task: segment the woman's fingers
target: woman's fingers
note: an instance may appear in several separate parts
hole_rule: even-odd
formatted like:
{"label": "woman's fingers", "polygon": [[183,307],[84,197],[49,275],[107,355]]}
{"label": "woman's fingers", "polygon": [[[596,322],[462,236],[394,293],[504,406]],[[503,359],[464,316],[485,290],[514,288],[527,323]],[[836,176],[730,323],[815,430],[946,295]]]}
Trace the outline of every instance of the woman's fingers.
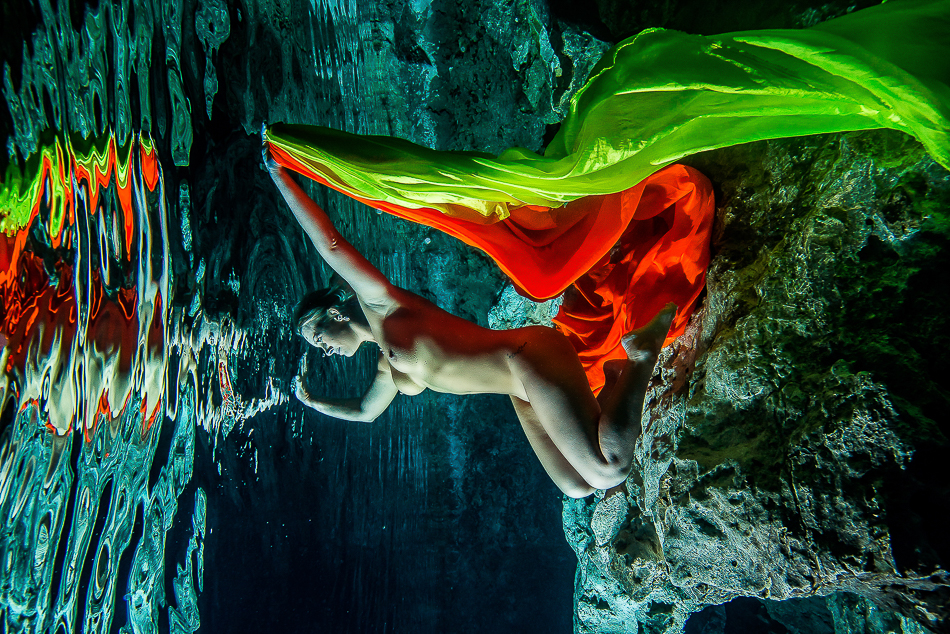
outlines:
{"label": "woman's fingers", "polygon": [[303,384],[302,375],[297,375],[294,380],[294,390],[296,398],[302,402],[306,403],[310,400],[310,396]]}
{"label": "woman's fingers", "polygon": [[269,148],[269,144],[265,141],[261,147],[262,159],[264,164],[268,169],[272,169],[272,167],[277,164],[274,160]]}
{"label": "woman's fingers", "polygon": [[266,169],[272,173],[281,167],[274,158],[270,150],[269,142],[266,139],[265,132],[266,134],[266,124],[262,124],[261,131],[261,140],[262,144],[261,148],[262,156],[262,160]]}

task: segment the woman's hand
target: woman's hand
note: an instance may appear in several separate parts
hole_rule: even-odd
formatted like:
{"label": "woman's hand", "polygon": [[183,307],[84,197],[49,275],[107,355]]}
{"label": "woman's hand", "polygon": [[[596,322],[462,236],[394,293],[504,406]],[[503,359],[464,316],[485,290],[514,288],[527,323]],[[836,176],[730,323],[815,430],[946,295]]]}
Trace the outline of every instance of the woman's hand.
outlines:
{"label": "woman's hand", "polygon": [[303,385],[303,377],[299,373],[294,380],[294,389],[295,397],[301,402],[306,405],[311,406],[312,401],[312,397]]}
{"label": "woman's hand", "polygon": [[283,168],[274,158],[270,150],[268,141],[265,139],[266,125],[262,123],[261,134],[262,147],[261,147],[263,163],[268,172],[272,176],[280,172]]}

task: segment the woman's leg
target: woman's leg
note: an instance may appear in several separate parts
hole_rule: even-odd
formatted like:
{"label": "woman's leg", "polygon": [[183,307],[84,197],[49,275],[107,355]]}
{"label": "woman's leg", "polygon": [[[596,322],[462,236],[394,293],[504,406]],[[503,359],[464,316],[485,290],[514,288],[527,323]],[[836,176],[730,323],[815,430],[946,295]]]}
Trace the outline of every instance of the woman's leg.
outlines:
{"label": "woman's leg", "polygon": [[675,306],[670,305],[658,314],[648,325],[629,334],[623,341],[629,359],[619,372],[608,393],[602,393],[601,402],[594,398],[575,352],[566,339],[552,334],[538,339],[512,360],[512,368],[525,390],[527,401],[521,408],[531,407],[534,419],[523,416],[514,397],[513,402],[532,445],[552,479],[569,495],[568,489],[581,493],[584,488],[573,477],[570,467],[592,488],[607,489],[624,481],[632,463],[635,442],[641,431],[640,420],[643,401],[656,359],[675,312]]}
{"label": "woman's leg", "polygon": [[574,498],[582,498],[591,494],[594,490],[569,462],[564,455],[555,445],[541,424],[536,413],[531,404],[515,396],[511,396],[512,403],[530,444],[548,475],[565,495]]}
{"label": "woman's leg", "polygon": [[644,327],[631,332],[623,337],[622,344],[627,354],[628,360],[613,385],[607,384],[599,397],[602,409],[599,431],[599,442],[601,450],[608,460],[632,461],[635,442],[642,432],[641,419],[645,395],[661,348],[676,312],[676,306],[670,303]]}

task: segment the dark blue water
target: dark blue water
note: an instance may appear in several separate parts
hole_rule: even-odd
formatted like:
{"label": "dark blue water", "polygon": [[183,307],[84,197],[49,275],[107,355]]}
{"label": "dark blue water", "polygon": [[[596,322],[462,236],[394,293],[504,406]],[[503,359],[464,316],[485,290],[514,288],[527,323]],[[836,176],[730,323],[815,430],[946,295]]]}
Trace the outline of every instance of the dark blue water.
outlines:
{"label": "dark blue water", "polygon": [[[300,295],[323,284],[327,273],[259,167],[259,123],[278,120],[326,124],[361,132],[399,133],[422,142],[445,145],[445,128],[431,102],[440,98],[437,69],[403,42],[429,4],[361,8],[350,2],[250,5],[215,2],[103,2],[86,7],[41,1],[4,7],[5,107],[0,119],[7,144],[0,212],[2,220],[3,374],[0,378],[0,615],[9,631],[185,632],[570,631],[575,559],[561,532],[561,497],[533,456],[506,398],[433,395],[402,397],[373,425],[338,422],[306,410],[292,397],[292,381],[306,357],[311,390],[336,396],[359,394],[374,370],[371,350],[353,360],[323,359],[289,331],[289,313]],[[313,189],[343,231],[397,284],[424,293],[446,308],[482,324],[504,281],[485,259],[456,242]],[[546,118],[501,94],[496,107],[513,111],[489,145],[540,145]],[[513,19],[531,7],[499,7],[467,21],[497,32],[537,33],[544,20]],[[547,101],[548,119],[556,118],[557,102]],[[591,65],[604,45],[592,41]]]}

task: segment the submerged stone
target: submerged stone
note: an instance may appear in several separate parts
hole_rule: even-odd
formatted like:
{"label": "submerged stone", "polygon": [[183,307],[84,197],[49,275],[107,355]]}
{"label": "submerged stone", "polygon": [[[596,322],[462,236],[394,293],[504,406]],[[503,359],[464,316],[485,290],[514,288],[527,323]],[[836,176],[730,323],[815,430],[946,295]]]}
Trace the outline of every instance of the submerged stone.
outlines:
{"label": "submerged stone", "polygon": [[[635,620],[653,631],[678,632],[692,612],[742,596],[774,601],[847,591],[865,596],[913,631],[915,621],[935,629],[946,625],[947,555],[938,510],[948,506],[950,489],[933,478],[947,443],[944,412],[950,396],[939,379],[947,330],[948,297],[937,280],[947,264],[949,176],[905,136],[878,132],[813,137],[748,145],[697,156],[688,161],[718,182],[718,237],[704,302],[685,335],[664,351],[648,401],[635,470],[627,484],[626,517],[611,520],[620,525],[652,524],[648,539],[620,529],[606,542],[597,529],[604,502],[566,502],[565,522],[580,560],[576,622],[579,631],[611,631]],[[837,623],[853,617],[854,603],[842,599],[833,604]],[[673,607],[658,613],[657,602]]]}

